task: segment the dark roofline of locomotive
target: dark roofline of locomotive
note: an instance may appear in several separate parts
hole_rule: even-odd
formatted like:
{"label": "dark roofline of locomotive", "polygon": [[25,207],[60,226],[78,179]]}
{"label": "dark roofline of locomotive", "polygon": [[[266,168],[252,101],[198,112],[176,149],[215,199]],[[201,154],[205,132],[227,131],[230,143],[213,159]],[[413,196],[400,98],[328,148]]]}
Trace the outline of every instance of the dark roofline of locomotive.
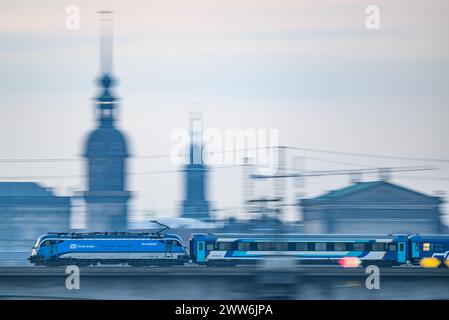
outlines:
{"label": "dark roofline of locomotive", "polygon": [[98,232],[76,233],[54,233],[50,232],[40,236],[40,241],[51,238],[66,239],[75,239],[98,238],[106,238],[104,237],[113,238],[124,239],[132,237],[133,238],[138,238],[161,239],[174,239],[182,241],[182,240],[178,235],[174,234],[150,233],[143,233],[121,232]]}

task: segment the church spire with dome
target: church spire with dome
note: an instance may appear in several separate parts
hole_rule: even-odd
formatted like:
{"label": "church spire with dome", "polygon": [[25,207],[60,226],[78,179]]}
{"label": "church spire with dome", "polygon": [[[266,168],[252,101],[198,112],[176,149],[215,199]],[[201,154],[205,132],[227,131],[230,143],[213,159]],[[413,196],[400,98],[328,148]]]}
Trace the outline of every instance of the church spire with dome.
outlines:
{"label": "church spire with dome", "polygon": [[114,231],[126,229],[127,224],[128,202],[131,193],[126,190],[126,161],[128,157],[127,143],[125,137],[115,126],[117,105],[117,100],[111,91],[115,81],[112,75],[112,11],[100,11],[101,42],[100,51],[101,73],[98,83],[100,87],[100,93],[95,100],[98,125],[96,129],[91,132],[87,140],[84,156],[87,160],[88,189],[84,194],[87,210],[87,228],[93,231]]}

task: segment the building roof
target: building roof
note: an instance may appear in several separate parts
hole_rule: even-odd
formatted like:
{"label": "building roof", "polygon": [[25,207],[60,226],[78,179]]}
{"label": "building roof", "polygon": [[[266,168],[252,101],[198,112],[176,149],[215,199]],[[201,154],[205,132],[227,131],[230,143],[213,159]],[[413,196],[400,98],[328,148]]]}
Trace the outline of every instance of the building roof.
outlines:
{"label": "building roof", "polygon": [[34,209],[33,213],[49,212],[48,209],[57,209],[61,212],[70,214],[71,198],[67,196],[58,196],[53,193],[51,189],[46,188],[35,182],[0,182],[0,215],[8,214],[19,208],[21,213],[23,208]]}
{"label": "building roof", "polygon": [[342,199],[347,196],[353,195],[357,193],[367,191],[382,186],[386,186],[411,193],[412,193],[418,196],[423,197],[430,199],[434,199],[440,202],[439,198],[423,194],[400,186],[395,184],[390,183],[386,181],[372,181],[368,182],[358,182],[351,185],[343,188],[330,191],[314,198],[305,199],[301,202],[305,205],[325,202]]}
{"label": "building roof", "polygon": [[21,197],[28,196],[53,197],[54,195],[51,189],[45,188],[38,184],[34,182],[0,182],[0,197]]}
{"label": "building roof", "polygon": [[386,182],[382,181],[372,181],[370,182],[358,182],[351,185],[343,188],[330,191],[317,197],[313,198],[313,200],[328,200],[336,198],[338,198],[358,192],[369,189],[371,188],[382,184]]}

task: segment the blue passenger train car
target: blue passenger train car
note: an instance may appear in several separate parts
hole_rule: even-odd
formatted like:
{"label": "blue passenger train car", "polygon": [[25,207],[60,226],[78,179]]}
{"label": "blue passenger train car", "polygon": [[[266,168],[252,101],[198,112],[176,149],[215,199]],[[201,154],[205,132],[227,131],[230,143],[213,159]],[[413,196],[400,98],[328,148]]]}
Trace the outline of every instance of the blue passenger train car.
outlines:
{"label": "blue passenger train car", "polygon": [[329,263],[335,263],[343,257],[357,257],[364,264],[392,265],[397,264],[405,264],[409,259],[408,235],[313,235],[263,236],[245,235],[241,236],[204,234],[193,234],[190,240],[190,255],[192,260],[200,264],[213,265],[230,265],[254,263],[264,258],[276,256],[287,256],[301,261],[305,263],[314,263],[318,264]]}
{"label": "blue passenger train car", "polygon": [[449,235],[422,235],[417,234],[409,236],[410,248],[410,259],[413,264],[418,264],[424,258],[434,257],[444,261],[449,259]]}
{"label": "blue passenger train car", "polygon": [[29,260],[36,265],[64,265],[73,264],[78,265],[111,264],[127,263],[130,265],[173,265],[182,264],[188,261],[188,255],[181,239],[178,235],[170,234],[136,233],[109,233],[50,233],[40,236],[35,243]]}

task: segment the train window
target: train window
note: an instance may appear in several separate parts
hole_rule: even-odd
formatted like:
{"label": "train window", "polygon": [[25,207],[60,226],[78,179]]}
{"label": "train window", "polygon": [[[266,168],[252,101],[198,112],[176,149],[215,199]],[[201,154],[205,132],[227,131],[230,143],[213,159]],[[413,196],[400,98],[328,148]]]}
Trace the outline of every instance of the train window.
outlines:
{"label": "train window", "polygon": [[174,240],[166,240],[165,243],[166,241],[166,245],[171,246],[177,246],[178,244],[178,242]]}
{"label": "train window", "polygon": [[57,240],[53,240],[49,241],[49,244],[52,248],[52,250],[55,246],[57,242]]}
{"label": "train window", "polygon": [[337,251],[345,251],[346,249],[346,243],[336,242],[338,243],[334,243],[334,250]]}
{"label": "train window", "polygon": [[214,250],[214,244],[213,243],[209,243],[206,245],[206,249],[209,251]]}
{"label": "train window", "polygon": [[174,245],[174,241],[172,240],[167,240],[165,241],[166,245],[170,246],[170,247]]}
{"label": "train window", "polygon": [[307,251],[307,243],[301,242],[297,243],[296,244],[296,251]]}
{"label": "train window", "polygon": [[445,248],[444,243],[434,243],[433,246],[433,251],[438,252],[444,252],[445,250]]}
{"label": "train window", "polygon": [[379,243],[375,242],[377,243],[372,243],[372,251],[384,251],[385,249],[385,244],[383,243]]}
{"label": "train window", "polygon": [[389,251],[396,251],[397,247],[396,248],[396,244],[390,244],[389,247]]}
{"label": "train window", "polygon": [[48,241],[44,241],[41,245],[41,247],[46,247],[50,245],[50,241],[46,240]]}
{"label": "train window", "polygon": [[231,248],[231,243],[229,242],[218,242],[218,249],[221,251],[229,251]]}
{"label": "train window", "polygon": [[423,251],[430,251],[430,243],[423,243]]}
{"label": "train window", "polygon": [[288,243],[286,242],[280,242],[276,244],[276,250],[279,251],[287,251],[288,249]]}
{"label": "train window", "polygon": [[238,250],[241,251],[245,251],[250,250],[250,243],[248,242],[242,242],[238,243]]}
{"label": "train window", "polygon": [[174,246],[178,247],[183,248],[183,244],[179,241],[175,240],[173,244]]}
{"label": "train window", "polygon": [[326,243],[322,243],[318,242],[319,243],[315,243],[315,251],[326,251],[327,249]]}
{"label": "train window", "polygon": [[405,247],[404,243],[400,243],[399,246],[399,251],[401,251],[401,252],[405,250]]}
{"label": "train window", "polygon": [[353,245],[353,250],[356,251],[365,251],[366,245],[365,247],[365,243],[361,243],[355,242]]}
{"label": "train window", "polygon": [[257,245],[257,250],[260,251],[269,251],[270,249],[269,243],[263,242],[258,242]]}
{"label": "train window", "polygon": [[414,249],[417,253],[419,250],[419,243],[415,242],[414,245]]}
{"label": "train window", "polygon": [[198,250],[201,251],[203,251],[203,242],[199,242],[198,246]]}

